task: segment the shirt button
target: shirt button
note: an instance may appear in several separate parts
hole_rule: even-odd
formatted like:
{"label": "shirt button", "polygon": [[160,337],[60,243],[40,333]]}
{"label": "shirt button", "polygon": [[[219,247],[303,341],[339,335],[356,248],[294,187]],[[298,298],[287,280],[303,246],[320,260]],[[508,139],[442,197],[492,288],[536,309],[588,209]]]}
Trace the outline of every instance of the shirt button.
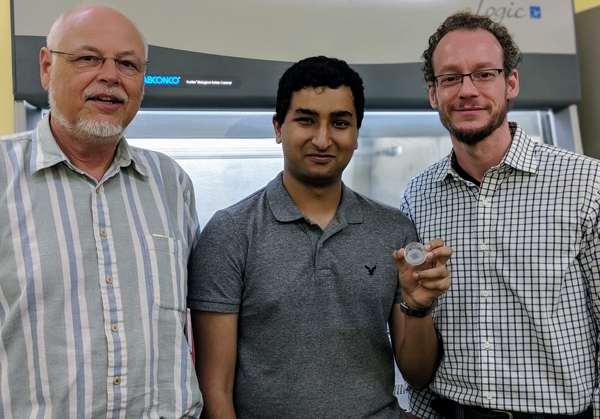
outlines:
{"label": "shirt button", "polygon": [[95,190],[95,191],[98,195],[100,193],[100,189],[98,186]]}
{"label": "shirt button", "polygon": [[483,344],[483,348],[487,350],[488,349],[490,349],[492,345],[488,342],[486,342]]}
{"label": "shirt button", "polygon": [[484,207],[489,205],[489,201],[487,199],[483,199],[481,202],[481,205],[484,206]]}
{"label": "shirt button", "polygon": [[489,247],[485,244],[481,244],[480,246],[481,250],[487,250],[488,248]]}
{"label": "shirt button", "polygon": [[115,377],[113,381],[114,386],[115,385],[119,385],[121,382],[121,381],[120,377]]}
{"label": "shirt button", "polygon": [[113,278],[109,276],[106,278],[106,282],[109,284],[112,284],[113,282]]}
{"label": "shirt button", "polygon": [[485,298],[489,297],[491,293],[489,292],[491,291],[485,290],[483,291],[482,292],[482,296]]}
{"label": "shirt button", "polygon": [[119,330],[118,325],[117,326],[116,324],[112,326],[112,330],[113,332],[117,332]]}
{"label": "shirt button", "polygon": [[493,399],[494,396],[493,393],[489,392],[488,391],[485,395],[485,397],[489,400]]}
{"label": "shirt button", "polygon": [[104,229],[100,231],[101,236],[106,237],[107,233]]}

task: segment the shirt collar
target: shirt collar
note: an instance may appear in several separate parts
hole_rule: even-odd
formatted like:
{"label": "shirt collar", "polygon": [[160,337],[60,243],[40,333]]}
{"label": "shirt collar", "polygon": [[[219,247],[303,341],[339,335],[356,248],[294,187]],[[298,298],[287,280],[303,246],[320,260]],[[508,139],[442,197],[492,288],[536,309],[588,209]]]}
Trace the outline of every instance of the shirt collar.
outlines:
{"label": "shirt collar", "polygon": [[452,162],[454,158],[454,150],[452,150],[450,154],[445,157],[437,163],[437,168],[435,171],[435,175],[433,176],[434,180],[439,182],[443,181],[446,177],[451,176],[458,176],[452,168]]}
{"label": "shirt collar", "polygon": [[[38,124],[32,135],[32,143],[31,166],[34,172],[50,167],[62,162],[70,166],[70,161],[57,144],[50,127],[50,112],[47,112]],[[136,150],[129,146],[124,137],[121,137],[119,141],[113,162],[113,166],[127,167],[133,163],[133,167],[142,175],[148,177],[147,171],[143,162]]]}
{"label": "shirt collar", "polygon": [[510,147],[503,159],[501,163],[525,172],[536,173],[539,163],[535,156],[535,150],[536,144],[524,131],[521,126],[513,122],[509,122],[509,128],[513,139]]}
{"label": "shirt collar", "polygon": [[[513,122],[509,122],[509,127],[512,139],[509,149],[501,161],[500,166],[509,166],[521,171],[527,172],[536,173],[538,166],[538,162],[534,155],[535,142],[525,133],[521,126]],[[459,176],[452,167],[452,162],[455,158],[454,149],[450,154],[440,161],[436,170],[435,181],[442,181],[449,176],[457,177]]]}
{"label": "shirt collar", "polygon": [[[270,182],[266,188],[267,199],[272,212],[276,219],[280,222],[289,222],[301,219],[308,219],[298,208],[285,188],[283,181],[283,172],[280,172],[277,177]],[[342,182],[342,198],[334,219],[351,224],[363,223],[363,215],[355,193]]]}

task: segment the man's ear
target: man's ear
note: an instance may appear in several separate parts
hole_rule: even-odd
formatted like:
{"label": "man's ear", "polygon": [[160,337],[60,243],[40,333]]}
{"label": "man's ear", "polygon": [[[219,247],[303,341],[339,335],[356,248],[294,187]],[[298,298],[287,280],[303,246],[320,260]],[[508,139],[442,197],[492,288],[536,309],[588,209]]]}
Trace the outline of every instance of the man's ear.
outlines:
{"label": "man's ear", "polygon": [[50,81],[51,77],[50,77],[52,69],[52,54],[48,48],[44,47],[40,50],[40,55],[39,59],[40,63],[40,75],[42,87],[47,91],[49,90]]}
{"label": "man's ear", "polygon": [[276,141],[279,145],[280,144],[282,143],[281,132],[281,125],[277,122],[276,117],[274,114],[272,120],[275,132],[276,137]]}
{"label": "man's ear", "polygon": [[430,104],[433,109],[438,109],[436,98],[436,91],[433,82],[429,82],[427,83],[428,87],[428,90],[429,94]]}
{"label": "man's ear", "polygon": [[509,100],[513,99],[517,96],[519,92],[518,73],[516,69],[513,69],[507,80],[507,99]]}

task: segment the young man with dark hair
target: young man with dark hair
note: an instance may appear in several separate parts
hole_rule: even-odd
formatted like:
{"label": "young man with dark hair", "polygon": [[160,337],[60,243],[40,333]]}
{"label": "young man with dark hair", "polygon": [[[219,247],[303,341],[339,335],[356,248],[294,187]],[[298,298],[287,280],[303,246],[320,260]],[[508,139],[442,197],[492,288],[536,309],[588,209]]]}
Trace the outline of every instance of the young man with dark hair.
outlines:
{"label": "young man with dark hair", "polygon": [[[428,261],[417,267],[405,264],[403,246],[417,239],[413,226],[399,210],[384,206],[351,191],[340,179],[357,146],[358,132],[364,109],[363,81],[344,61],[323,57],[312,57],[295,64],[281,77],[277,99],[277,113],[273,118],[276,140],[283,148],[285,170],[264,188],[227,209],[217,212],[205,228],[191,267],[188,304],[191,308],[197,353],[197,371],[205,401],[204,416],[223,418],[338,418],[363,417],[398,418],[403,414],[392,393],[394,381],[394,355],[404,376],[416,386],[424,387],[434,375],[440,351],[430,312],[451,283],[445,265],[452,252],[439,238],[428,242]],[[386,331],[389,322],[391,342]],[[405,315],[400,308],[403,299]]]}
{"label": "young man with dark hair", "polygon": [[437,418],[434,409],[448,419],[495,419],[590,418],[600,410],[600,394],[598,386],[598,328],[600,324],[600,234],[600,165],[596,160],[548,145],[534,142],[520,126],[507,120],[508,102],[519,93],[517,66],[521,58],[518,48],[503,26],[484,16],[464,12],[450,16],[430,39],[430,46],[424,54],[424,72],[431,104],[450,133],[453,146],[452,153],[412,180],[404,193],[401,208],[414,223],[420,238],[441,237],[456,251],[448,265],[453,275],[453,287],[440,300],[434,322],[443,342],[444,356],[434,380],[426,391],[410,391],[411,410],[418,418]]}

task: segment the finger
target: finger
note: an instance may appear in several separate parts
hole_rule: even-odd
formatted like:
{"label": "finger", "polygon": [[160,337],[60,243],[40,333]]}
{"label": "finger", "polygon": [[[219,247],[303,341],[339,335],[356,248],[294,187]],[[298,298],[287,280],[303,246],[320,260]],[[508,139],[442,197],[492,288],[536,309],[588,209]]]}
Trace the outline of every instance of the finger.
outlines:
{"label": "finger", "polygon": [[404,258],[404,247],[393,252],[393,258],[396,260],[403,260]]}
{"label": "finger", "polygon": [[445,246],[444,245],[444,241],[440,238],[435,238],[427,243],[426,246],[425,246],[428,251],[432,251],[434,249]]}
{"label": "finger", "polygon": [[425,281],[421,281],[420,284],[422,288],[431,292],[432,291],[439,294],[438,296],[448,291],[451,285],[451,277],[445,277],[445,278],[437,280]]}
{"label": "finger", "polygon": [[393,258],[396,263],[405,263],[404,256],[404,249],[400,249],[393,252]]}
{"label": "finger", "polygon": [[453,253],[453,249],[449,246],[443,246],[428,252],[428,259],[430,260],[434,259],[439,264],[445,264],[450,258]]}
{"label": "finger", "polygon": [[393,252],[393,255],[392,255],[398,271],[401,276],[408,268],[408,263],[405,261],[404,256],[404,250],[403,248]]}
{"label": "finger", "polygon": [[449,269],[444,265],[432,268],[421,271],[415,273],[414,277],[420,280],[434,280],[449,277]]}

